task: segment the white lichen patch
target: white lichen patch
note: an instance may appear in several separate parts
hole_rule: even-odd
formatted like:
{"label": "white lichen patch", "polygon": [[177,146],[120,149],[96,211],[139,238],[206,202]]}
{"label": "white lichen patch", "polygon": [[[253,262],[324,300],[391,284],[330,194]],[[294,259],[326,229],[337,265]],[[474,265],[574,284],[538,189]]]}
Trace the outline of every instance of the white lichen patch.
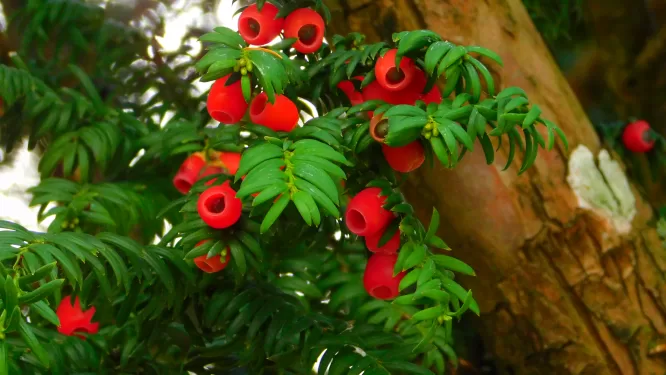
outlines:
{"label": "white lichen patch", "polygon": [[591,151],[583,145],[579,145],[572,153],[569,159],[569,172],[567,180],[578,199],[578,204],[581,208],[593,211],[597,214],[609,220],[619,234],[628,233],[631,229],[631,222],[636,213],[636,202],[625,173],[617,162],[612,160],[606,150],[602,150],[598,155],[599,163],[597,164]]}

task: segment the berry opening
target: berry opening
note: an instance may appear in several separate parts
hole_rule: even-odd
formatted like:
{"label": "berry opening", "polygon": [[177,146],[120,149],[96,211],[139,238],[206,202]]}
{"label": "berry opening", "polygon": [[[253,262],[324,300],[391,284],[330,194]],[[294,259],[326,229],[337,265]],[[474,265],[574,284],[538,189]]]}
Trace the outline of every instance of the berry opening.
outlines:
{"label": "berry opening", "polygon": [[205,203],[206,207],[211,213],[218,214],[224,211],[224,210],[226,206],[224,197],[217,197],[210,199]]}
{"label": "berry opening", "polygon": [[231,124],[234,123],[233,118],[227,113],[223,111],[212,111],[211,113],[211,117],[217,121],[223,123],[227,124]]}
{"label": "berry opening", "polygon": [[372,290],[372,295],[376,298],[383,299],[387,299],[391,297],[392,297],[392,292],[390,288],[386,286],[378,286]]}
{"label": "berry opening", "polygon": [[267,95],[259,95],[252,101],[250,109],[251,115],[255,116],[259,115],[265,110],[268,103],[268,99]]}
{"label": "berry opening", "polygon": [[405,79],[405,75],[403,71],[399,70],[395,67],[391,67],[393,68],[390,68],[386,75],[387,82],[392,85],[396,85],[400,83]]}
{"label": "berry opening", "polygon": [[247,18],[249,19],[244,20],[242,27],[244,27],[244,32],[248,37],[255,38],[258,36],[261,30],[261,24],[256,20],[252,18]]}
{"label": "berry opening", "polygon": [[347,221],[347,225],[352,232],[361,232],[365,230],[367,224],[365,218],[360,211],[353,210],[349,210],[346,216]]}
{"label": "berry opening", "polygon": [[374,135],[376,138],[383,139],[387,136],[388,132],[388,119],[382,119],[376,126],[374,129]]}
{"label": "berry opening", "polygon": [[192,186],[192,184],[188,181],[182,178],[176,178],[173,183],[177,190],[182,192],[186,192],[190,190]]}
{"label": "berry opening", "polygon": [[311,45],[317,41],[317,33],[318,29],[316,25],[308,24],[301,27],[298,32],[298,38],[300,42],[306,45]]}

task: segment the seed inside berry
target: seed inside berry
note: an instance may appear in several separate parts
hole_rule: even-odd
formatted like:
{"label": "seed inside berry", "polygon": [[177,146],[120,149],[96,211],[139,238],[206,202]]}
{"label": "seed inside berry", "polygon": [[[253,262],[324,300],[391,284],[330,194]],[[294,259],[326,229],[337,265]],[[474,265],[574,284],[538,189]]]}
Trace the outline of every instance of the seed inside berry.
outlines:
{"label": "seed inside berry", "polygon": [[399,70],[395,67],[391,67],[393,68],[390,68],[386,75],[386,77],[387,81],[391,84],[398,84],[402,82],[405,78],[405,75],[403,71]]}
{"label": "seed inside berry", "polygon": [[261,30],[261,26],[259,22],[254,19],[248,19],[247,23],[248,29],[248,36],[254,38],[258,36]]}
{"label": "seed inside berry", "polygon": [[312,44],[316,41],[317,33],[317,27],[312,24],[307,24],[300,28],[298,32],[298,37],[301,42],[306,45]]}
{"label": "seed inside berry", "polygon": [[386,119],[382,119],[377,125],[374,130],[374,134],[376,138],[382,139],[386,137],[388,133],[388,120]]}
{"label": "seed inside berry", "polygon": [[219,197],[211,199],[207,202],[206,201],[206,206],[209,211],[213,213],[218,214],[224,211],[225,207],[225,198],[223,197]]}

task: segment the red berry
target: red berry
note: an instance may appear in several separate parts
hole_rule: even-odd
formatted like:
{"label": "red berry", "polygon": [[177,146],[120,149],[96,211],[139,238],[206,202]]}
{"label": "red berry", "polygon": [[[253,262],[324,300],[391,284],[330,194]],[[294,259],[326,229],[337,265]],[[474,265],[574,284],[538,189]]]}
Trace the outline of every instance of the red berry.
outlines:
{"label": "red berry", "polygon": [[351,104],[353,106],[360,104],[364,102],[364,100],[362,92],[356,90],[354,85],[351,80],[350,80],[340,82],[337,86],[340,90],[344,92],[347,97],[348,97]]}
{"label": "red berry", "polygon": [[650,126],[645,120],[640,120],[629,124],[625,128],[622,137],[623,142],[626,148],[631,151],[637,153],[644,153],[649,151],[654,147],[655,141],[650,135]]}
{"label": "red berry", "polygon": [[390,147],[384,144],[382,146],[382,151],[384,156],[391,168],[399,172],[406,173],[413,171],[421,166],[425,160],[425,153],[422,144],[417,140],[401,147]]}
{"label": "red berry", "polygon": [[440,104],[442,101],[442,97],[441,92],[437,85],[436,85],[432,87],[432,88],[428,93],[421,95],[421,100],[422,100],[427,104],[433,103]]}
{"label": "red berry", "polygon": [[235,175],[239,167],[240,162],[241,158],[241,154],[233,152],[221,152],[218,157],[220,162],[221,162],[223,167],[229,175]]}
{"label": "red berry", "polygon": [[420,93],[413,90],[409,87],[401,91],[390,91],[384,88],[375,80],[365,87],[362,92],[364,101],[375,100],[382,100],[387,103],[395,105],[404,104],[408,104],[413,105],[418,98]]}
{"label": "red berry", "polygon": [[393,213],[381,207],[385,202],[386,198],[380,195],[382,189],[374,187],[365,189],[352,198],[349,204],[345,215],[346,225],[351,232],[360,236],[365,236],[377,233],[387,226],[394,217]]}
{"label": "red berry", "polygon": [[284,18],[275,18],[279,11],[277,7],[269,3],[265,3],[260,12],[255,4],[251,5],[242,12],[238,21],[238,29],[239,33],[248,44],[257,45],[263,45],[269,43],[279,35],[282,29],[284,22]]}
{"label": "red berry", "polygon": [[225,249],[226,255],[224,262],[221,261],[221,255],[216,255],[210,258],[207,258],[207,255],[203,255],[194,259],[195,265],[204,272],[209,273],[214,273],[218,272],[222,270],[227,266],[230,259],[230,251],[227,249]]}
{"label": "red berry", "polygon": [[[223,251],[225,258],[224,262],[221,261],[221,255],[219,254],[209,258],[205,255],[200,256],[194,259],[194,263],[198,268],[207,273],[213,273],[218,272],[224,269],[227,265],[230,259],[230,251],[228,247]],[[211,240],[203,240],[194,245],[197,247]]]}
{"label": "red berry", "polygon": [[371,119],[369,127],[369,132],[373,139],[380,143],[383,143],[388,132],[388,119],[383,118],[382,114],[373,115]]}
{"label": "red berry", "polygon": [[268,97],[265,93],[261,93],[252,100],[250,107],[250,117],[251,121],[257,124],[265,126],[275,131],[289,132],[297,126],[299,118],[299,112],[295,104],[290,99],[283,95],[276,95],[274,105],[268,101]]}
{"label": "red berry", "polygon": [[173,180],[174,187],[183,194],[187,194],[198,178],[201,171],[206,165],[206,163],[201,153],[196,153],[189,156],[181,165]]}
{"label": "red berry", "polygon": [[238,169],[240,163],[241,155],[240,153],[219,151],[213,151],[209,156],[211,160],[210,165],[214,167],[217,167],[222,171],[218,173],[223,173],[229,175],[235,175]]}
{"label": "red berry", "polygon": [[215,81],[210,90],[207,101],[207,109],[211,117],[217,121],[226,124],[234,124],[240,121],[244,116],[248,106],[243,96],[240,80],[237,81],[227,86],[226,82],[232,75],[228,75]]}
{"label": "red berry", "polygon": [[96,311],[95,307],[91,307],[87,311],[82,311],[79,298],[77,296],[72,306],[70,295],[62,299],[62,300],[57,308],[56,313],[59,319],[60,323],[58,330],[62,334],[70,336],[75,335],[79,332],[84,332],[90,334],[94,334],[98,332],[99,328],[99,323],[92,323],[92,319]]}
{"label": "red berry", "polygon": [[385,89],[375,80],[366,86],[362,89],[362,93],[364,101],[377,100],[382,100],[390,104],[398,104],[399,98],[392,92]]}
{"label": "red berry", "polygon": [[212,187],[204,191],[200,196],[197,203],[197,210],[202,220],[208,225],[217,229],[223,229],[231,226],[237,222],[241,215],[242,207],[242,203],[240,199],[236,198],[236,192],[232,189],[228,181],[221,185]]}
{"label": "red berry", "polygon": [[427,83],[428,78],[425,73],[421,70],[417,68],[415,72],[414,80],[409,88],[419,95],[419,99],[423,101],[427,104],[434,103],[440,104],[442,100],[441,92],[437,86],[438,85],[434,85],[431,90],[424,94],[423,91]]}
{"label": "red berry", "polygon": [[403,57],[400,62],[399,69],[395,64],[397,49],[391,49],[384,54],[384,56],[378,58],[375,67],[375,74],[377,82],[384,88],[391,91],[400,91],[406,89],[414,79],[415,72],[417,69],[412,59],[407,57]]}
{"label": "red berry", "polygon": [[385,254],[375,253],[369,259],[366,266],[363,280],[364,286],[369,295],[375,298],[384,300],[396,298],[399,294],[399,286],[400,282],[406,273],[404,271],[393,277],[393,271],[397,258],[397,254]]}
{"label": "red berry", "polygon": [[284,38],[297,38],[298,40],[293,44],[293,48],[299,52],[305,54],[312,53],[318,50],[321,46],[323,42],[325,29],[325,24],[323,18],[315,11],[309,8],[301,8],[296,10],[287,16],[284,26]]}
{"label": "red berry", "polygon": [[390,254],[394,254],[399,250],[400,246],[400,232],[398,229],[396,232],[387,243],[380,247],[378,246],[379,242],[385,231],[380,231],[374,234],[365,237],[365,242],[368,249],[373,252],[377,253]]}

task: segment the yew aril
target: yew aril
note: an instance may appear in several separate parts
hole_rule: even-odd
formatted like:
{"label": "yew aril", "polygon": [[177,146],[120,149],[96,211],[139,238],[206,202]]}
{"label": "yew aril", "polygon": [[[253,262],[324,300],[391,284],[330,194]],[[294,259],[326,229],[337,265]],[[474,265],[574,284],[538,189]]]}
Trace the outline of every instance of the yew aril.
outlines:
{"label": "yew aril", "polygon": [[381,195],[381,189],[375,187],[371,187],[363,190],[353,197],[349,203],[345,215],[345,219],[348,229],[353,233],[360,236],[365,236],[374,234],[380,231],[387,226],[394,217],[392,212],[382,207],[385,202],[386,198]]}
{"label": "yew aril", "polygon": [[655,139],[650,135],[651,127],[645,120],[640,120],[629,124],[625,128],[622,135],[622,141],[626,148],[631,151],[637,153],[644,153],[649,151],[654,147]]}
{"label": "yew aril", "polygon": [[173,182],[174,187],[183,194],[187,194],[193,185],[197,180],[201,171],[207,165],[203,155],[200,153],[196,153],[189,156],[181,165],[177,173],[174,177]]}
{"label": "yew aril", "polygon": [[236,192],[232,189],[228,181],[221,185],[214,186],[204,191],[200,196],[197,203],[197,208],[199,215],[204,222],[211,227],[218,229],[222,229],[227,228],[233,225],[239,220],[242,210],[242,201],[236,197]]}
{"label": "yew aril", "polygon": [[263,45],[268,43],[275,39],[280,33],[284,24],[284,18],[275,18],[279,11],[277,7],[269,3],[265,3],[260,11],[255,3],[246,8],[241,14],[238,20],[238,30],[243,39],[249,44],[254,45]]}
{"label": "yew aril", "polygon": [[412,59],[404,56],[397,67],[395,63],[397,51],[396,49],[391,49],[384,54],[384,56],[379,57],[375,65],[375,74],[377,82],[384,88],[390,91],[400,91],[406,89],[413,80],[417,69]]}
{"label": "yew aril", "polygon": [[88,310],[83,311],[81,307],[79,298],[77,297],[72,305],[71,296],[66,296],[61,301],[57,308],[56,313],[60,322],[60,325],[57,330],[62,334],[70,336],[80,333],[94,334],[98,332],[99,328],[99,323],[93,323],[92,319],[96,311],[95,307],[91,306]]}
{"label": "yew aril", "polygon": [[434,103],[440,104],[442,100],[441,92],[436,84],[426,93],[423,92],[427,84],[428,78],[425,72],[417,68],[414,75],[414,79],[412,83],[408,89],[413,91],[417,95],[419,99],[423,101],[427,104]]}
{"label": "yew aril", "polygon": [[398,147],[390,147],[382,143],[382,151],[385,158],[391,168],[402,173],[408,173],[419,168],[425,160],[425,151],[420,141],[416,140],[404,146]]}
{"label": "yew aril", "polygon": [[366,266],[363,279],[364,287],[369,295],[377,299],[387,300],[396,298],[399,294],[399,284],[406,273],[402,272],[393,277],[393,271],[397,258],[397,254],[385,254],[375,253],[369,259]]}
{"label": "yew aril", "polygon": [[374,112],[369,125],[369,132],[372,138],[379,143],[383,143],[388,132],[388,119],[384,118],[382,114],[374,114]]}
{"label": "yew aril", "polygon": [[397,229],[395,233],[383,246],[379,246],[379,242],[385,231],[380,231],[374,234],[366,236],[365,239],[366,246],[370,251],[375,253],[392,254],[396,253],[400,247],[400,231]]}
{"label": "yew aril", "polygon": [[299,112],[294,102],[284,95],[276,95],[275,101],[272,105],[268,100],[268,96],[264,93],[261,93],[252,100],[250,107],[250,118],[253,123],[265,126],[275,131],[288,132],[292,130],[298,125],[299,117]]}
{"label": "yew aril", "polygon": [[347,80],[339,83],[337,86],[347,96],[349,100],[351,105],[354,106],[363,103],[364,101],[363,95],[361,91],[357,91],[352,80]]}
{"label": "yew aril", "polygon": [[325,23],[322,17],[315,11],[309,8],[301,8],[294,11],[287,16],[284,26],[284,38],[295,38],[299,39],[291,46],[298,52],[305,54],[313,53],[319,49],[323,43],[325,28]]}
{"label": "yew aril", "polygon": [[247,111],[248,105],[244,100],[240,79],[227,86],[227,82],[231,76],[231,74],[215,81],[211,87],[207,101],[207,108],[208,112],[212,118],[221,123],[228,124],[235,124],[241,120]]}

